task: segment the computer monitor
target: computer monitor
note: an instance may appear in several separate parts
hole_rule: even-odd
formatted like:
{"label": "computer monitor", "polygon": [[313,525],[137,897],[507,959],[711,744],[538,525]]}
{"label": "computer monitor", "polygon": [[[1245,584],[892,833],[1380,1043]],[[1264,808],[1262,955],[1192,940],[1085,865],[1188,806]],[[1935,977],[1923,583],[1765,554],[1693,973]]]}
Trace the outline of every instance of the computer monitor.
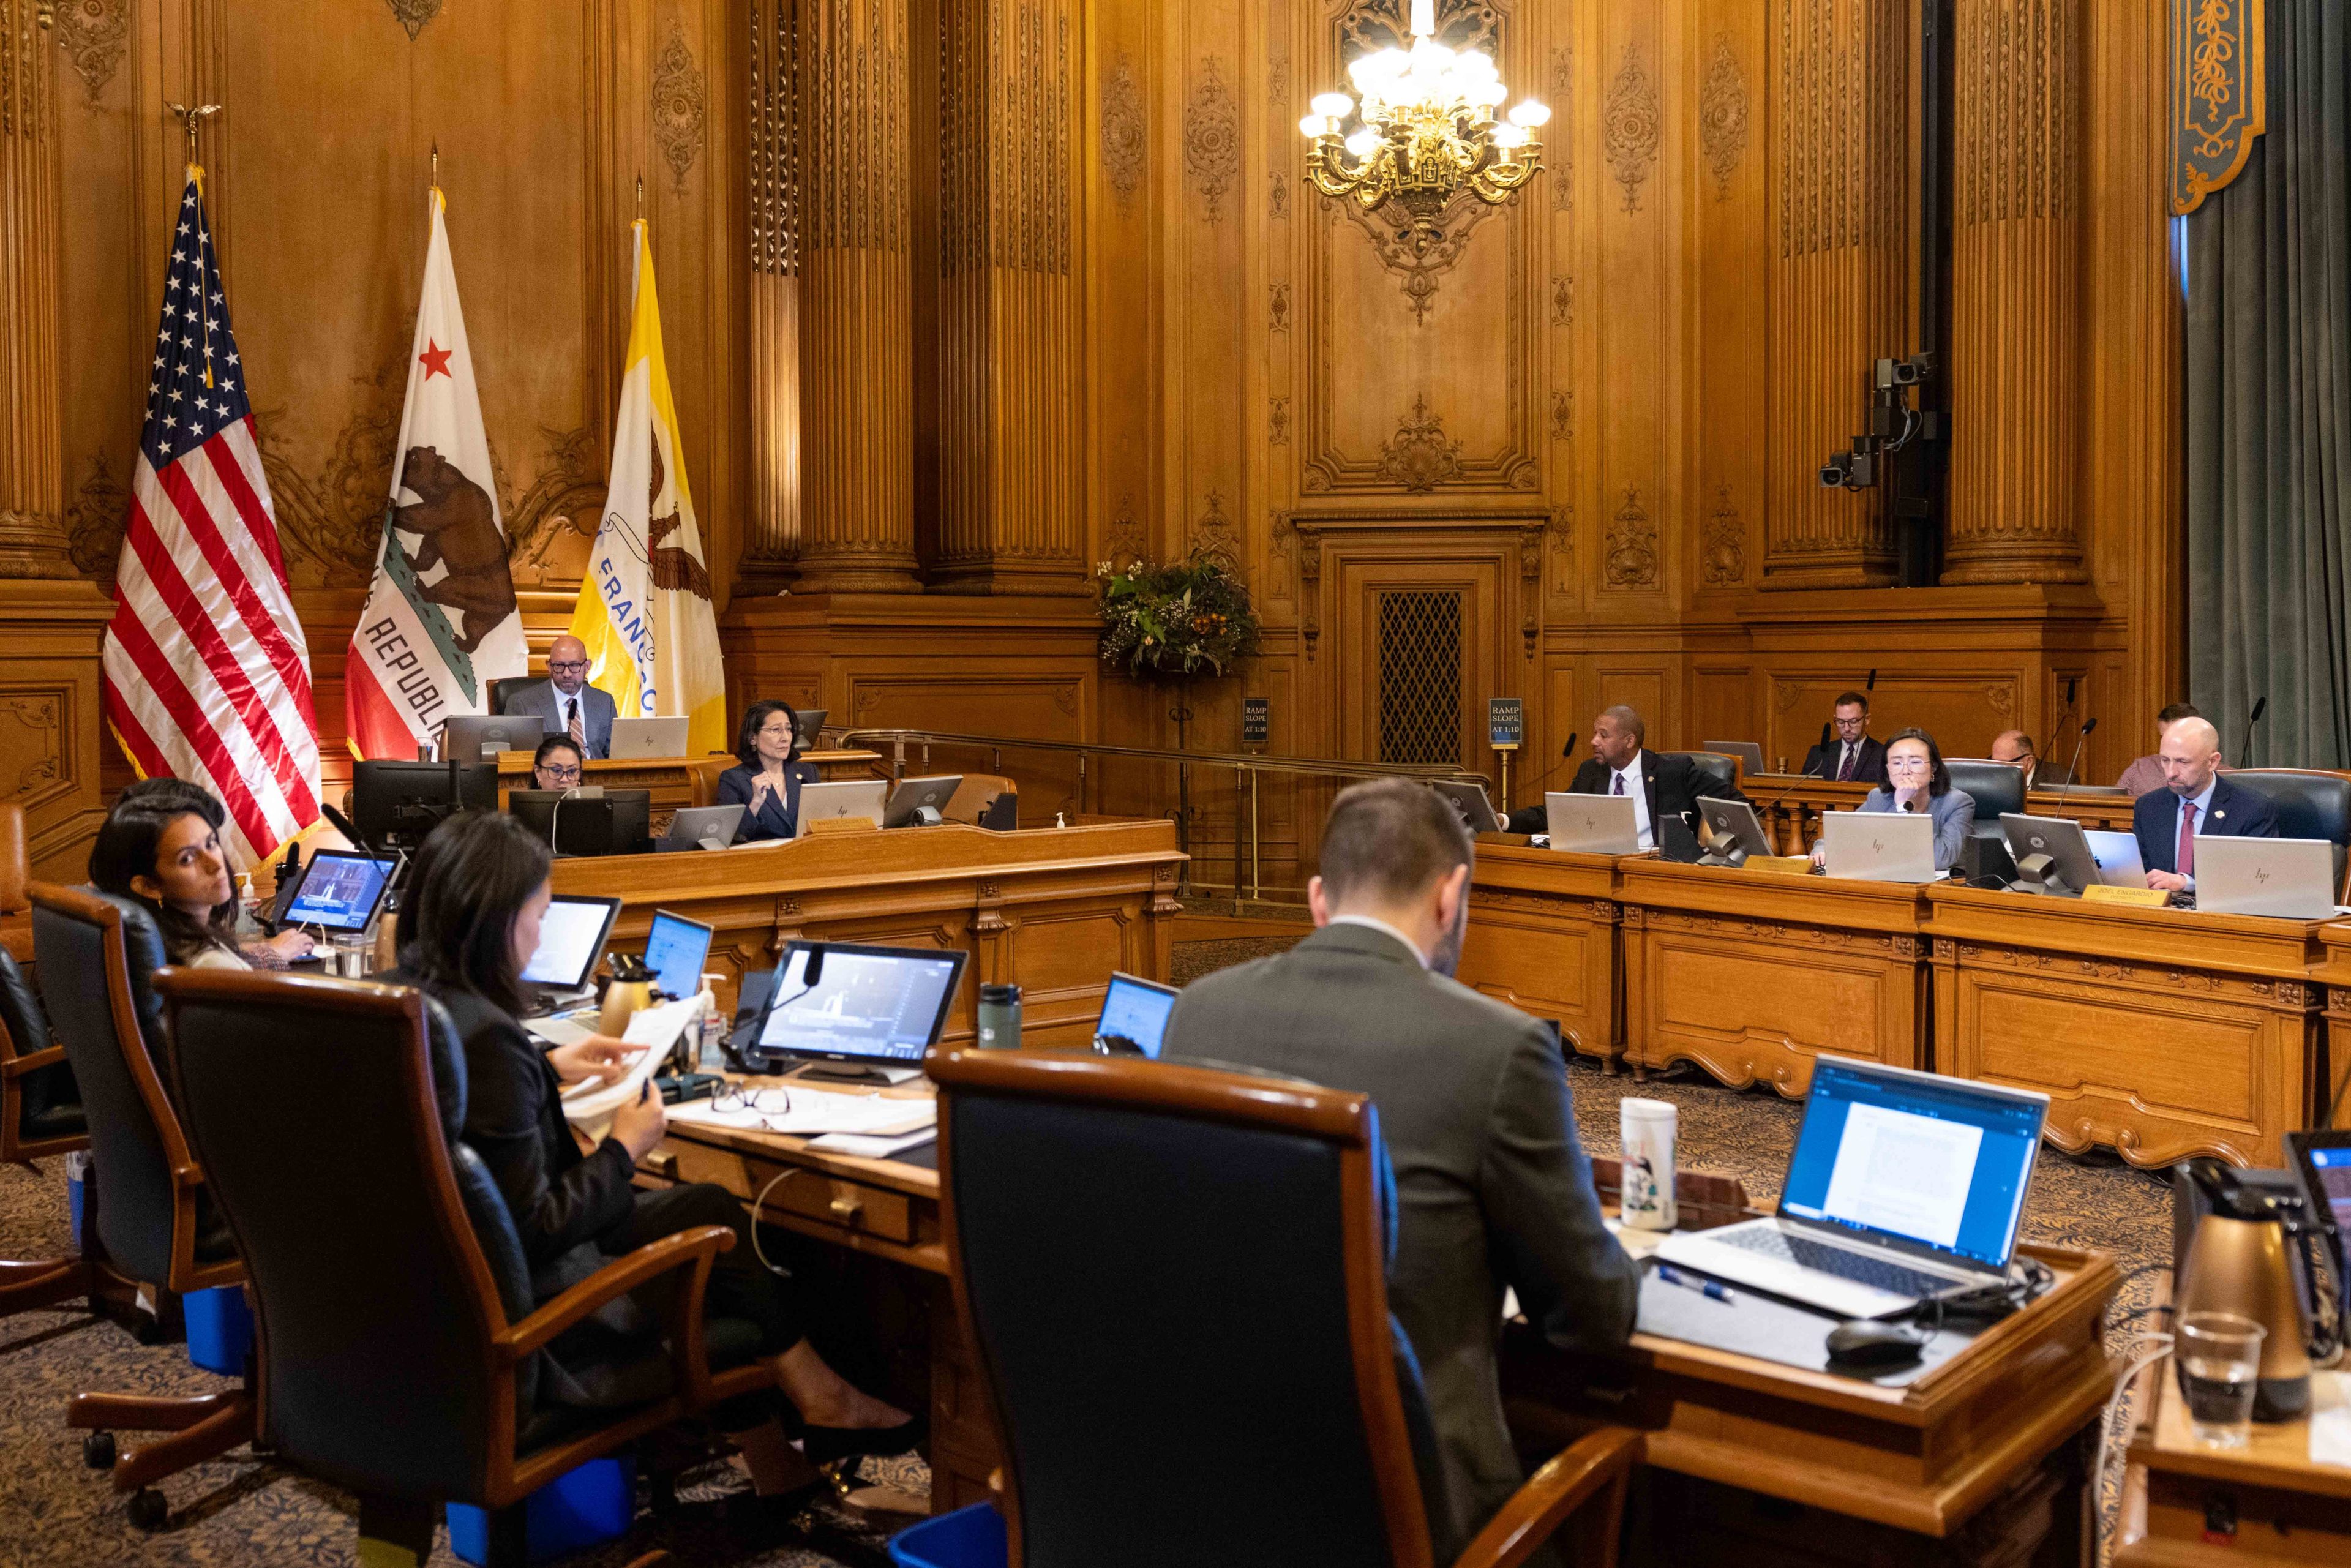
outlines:
{"label": "computer monitor", "polygon": [[725,850],[734,842],[747,808],[739,803],[720,806],[680,808],[674,813],[664,839],[665,848]]}
{"label": "computer monitor", "polygon": [[1483,782],[1468,780],[1437,780],[1433,787],[1449,800],[1473,834],[1503,831],[1505,826],[1489,800]]}
{"label": "computer monitor", "polygon": [[1698,800],[1698,807],[1713,837],[1708,857],[1715,863],[1740,865],[1752,856],[1776,856],[1777,850],[1751,804],[1747,801],[1702,797]]}
{"label": "computer monitor", "polygon": [[1122,1039],[1134,1042],[1146,1058],[1158,1059],[1163,1049],[1165,1030],[1179,990],[1121,972],[1112,976],[1095,1032],[1096,1042]]}
{"label": "computer monitor", "polygon": [[1738,758],[1745,775],[1751,776],[1764,772],[1762,751],[1760,743],[1741,741],[1704,740],[1699,747],[1702,751]]}
{"label": "computer monitor", "polygon": [[[909,778],[899,784],[888,798],[882,824],[885,829],[912,825],[919,820],[935,823],[963,781],[962,775]],[[925,819],[919,815],[927,809],[933,814]]]}
{"label": "computer monitor", "polygon": [[799,747],[803,751],[816,747],[820,733],[829,718],[829,710],[824,708],[792,709]]}
{"label": "computer monitor", "polygon": [[914,1067],[938,1038],[969,956],[959,950],[920,949],[796,941],[786,946],[755,1040],[755,1050],[766,1057],[791,1056],[887,1069]]}
{"label": "computer monitor", "polygon": [[1816,1058],[1802,1122],[1791,1157],[1777,1213],[1903,1251],[1984,1270],[2006,1269],[2017,1239],[2049,1102],[2042,1093],[1831,1057]]}
{"label": "computer monitor", "polygon": [[313,854],[279,917],[280,925],[308,926],[330,932],[358,933],[366,930],[374,919],[391,888],[397,860],[322,848]]}
{"label": "computer monitor", "polygon": [[498,751],[534,752],[544,737],[545,720],[538,716],[453,716],[444,725],[442,758],[469,764],[490,761]]}
{"label": "computer monitor", "polygon": [[601,956],[611,926],[622,904],[617,897],[557,895],[551,898],[542,921],[538,944],[520,977],[526,984],[553,991],[575,991],[587,986]]}
{"label": "computer monitor", "polygon": [[2110,878],[2101,867],[2100,861],[2081,824],[2072,819],[2039,817],[2018,813],[2002,813],[2000,820],[2006,844],[2018,870],[2019,881],[2028,888],[2063,894],[2078,894],[2086,887],[2112,881],[2118,885],[2145,885],[2143,874],[2136,879]]}
{"label": "computer monitor", "polygon": [[495,765],[403,760],[361,760],[354,767],[352,810],[356,825],[368,844],[380,849],[416,848],[442,820],[460,810],[496,810],[498,802]]}
{"label": "computer monitor", "polygon": [[674,999],[696,995],[713,938],[713,927],[664,911],[655,911],[643,954],[658,989]]}

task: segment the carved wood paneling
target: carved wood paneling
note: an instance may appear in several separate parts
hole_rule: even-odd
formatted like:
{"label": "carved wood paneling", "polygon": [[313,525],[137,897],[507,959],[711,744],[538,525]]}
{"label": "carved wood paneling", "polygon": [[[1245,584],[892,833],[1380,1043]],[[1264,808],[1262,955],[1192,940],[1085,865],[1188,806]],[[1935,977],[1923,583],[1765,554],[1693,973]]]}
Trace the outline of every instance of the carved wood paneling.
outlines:
{"label": "carved wood paneling", "polygon": [[746,9],[747,225],[748,250],[750,479],[743,562],[747,577],[759,579],[791,562],[798,553],[801,519],[799,64],[797,0],[749,0]]}
{"label": "carved wood paneling", "polygon": [[0,0],[0,577],[68,577],[75,574],[65,528],[65,502],[60,445],[60,246],[55,50],[37,24],[35,0]]}

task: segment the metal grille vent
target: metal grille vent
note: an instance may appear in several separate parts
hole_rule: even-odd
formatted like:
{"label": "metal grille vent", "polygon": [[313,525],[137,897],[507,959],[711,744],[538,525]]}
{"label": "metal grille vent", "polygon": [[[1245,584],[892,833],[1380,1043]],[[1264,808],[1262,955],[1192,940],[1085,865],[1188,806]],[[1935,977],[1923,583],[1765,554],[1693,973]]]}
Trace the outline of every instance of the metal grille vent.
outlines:
{"label": "metal grille vent", "polygon": [[1379,597],[1377,654],[1378,670],[1379,760],[1384,763],[1453,764],[1459,763],[1462,597],[1459,593],[1437,591],[1391,591]]}

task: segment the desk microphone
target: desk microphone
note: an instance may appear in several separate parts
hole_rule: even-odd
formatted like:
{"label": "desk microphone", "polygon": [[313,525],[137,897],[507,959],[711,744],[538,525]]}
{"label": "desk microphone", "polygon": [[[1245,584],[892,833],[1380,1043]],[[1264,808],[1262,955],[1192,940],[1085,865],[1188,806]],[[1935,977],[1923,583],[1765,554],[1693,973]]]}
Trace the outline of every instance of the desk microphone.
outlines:
{"label": "desk microphone", "polygon": [[2250,716],[2241,752],[2240,768],[2250,768],[2254,732],[2265,713],[2266,706],[2266,695],[2256,701]]}
{"label": "desk microphone", "polygon": [[[349,818],[332,804],[320,802],[320,810],[325,819],[351,843],[376,859],[385,858],[385,852],[361,833]],[[391,880],[395,890],[400,886],[407,865],[408,856],[405,848],[399,848],[392,852],[396,860]],[[388,908],[398,908],[396,902],[386,904]]]}
{"label": "desk microphone", "polygon": [[[799,989],[779,1000],[771,999],[767,1009],[770,1015],[804,997],[820,983],[826,949],[820,945],[814,945],[803,949],[807,956],[803,970],[803,983]],[[755,1066],[762,1064],[754,1058],[756,1053],[765,1056],[758,1040],[755,1039],[747,1043],[740,1054]]]}
{"label": "desk microphone", "polygon": [[2094,716],[2083,724],[2078,731],[2076,744],[2069,768],[2067,779],[2060,787],[2058,792],[2057,810],[2061,817],[2065,792],[2076,777],[2084,745],[2089,733],[2095,730],[2099,720]]}

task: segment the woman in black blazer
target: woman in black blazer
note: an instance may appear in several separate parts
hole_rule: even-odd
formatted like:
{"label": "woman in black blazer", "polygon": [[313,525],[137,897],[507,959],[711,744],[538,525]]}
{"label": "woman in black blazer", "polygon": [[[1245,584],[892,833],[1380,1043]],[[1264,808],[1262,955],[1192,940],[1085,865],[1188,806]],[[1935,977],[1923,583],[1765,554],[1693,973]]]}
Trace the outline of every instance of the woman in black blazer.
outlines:
{"label": "woman in black blazer", "polygon": [[[631,1185],[635,1166],[661,1141],[666,1120],[660,1097],[651,1092],[617,1112],[606,1138],[583,1155],[559,1103],[564,1084],[623,1074],[630,1051],[607,1036],[542,1051],[518,1023],[521,971],[535,950],[549,897],[548,848],[512,816],[465,811],[437,827],[419,852],[402,914],[401,969],[389,978],[418,987],[443,1004],[462,1034],[470,1085],[463,1139],[482,1158],[507,1202],[541,1304],[634,1248],[691,1228],[716,1224],[735,1230],[737,1246],[716,1257],[706,1291],[706,1314],[756,1323],[781,1390],[805,1418],[808,1457],[819,1462],[853,1453],[900,1454],[919,1441],[918,1422],[846,1383],[805,1337],[806,1308],[796,1287],[759,1260],[743,1205],[713,1183],[641,1192]],[[734,1436],[760,1493],[784,1493],[799,1473],[771,1400],[757,1395],[730,1402],[714,1416]],[[661,1301],[650,1298],[605,1313],[557,1339],[549,1351],[562,1364],[591,1364],[612,1339],[659,1333]]]}
{"label": "woman in black blazer", "polygon": [[816,767],[798,758],[803,746],[793,710],[783,703],[764,701],[752,704],[743,716],[737,748],[738,765],[724,771],[718,779],[717,803],[747,806],[736,837],[739,842],[797,837],[799,789],[803,784],[820,780]]}

